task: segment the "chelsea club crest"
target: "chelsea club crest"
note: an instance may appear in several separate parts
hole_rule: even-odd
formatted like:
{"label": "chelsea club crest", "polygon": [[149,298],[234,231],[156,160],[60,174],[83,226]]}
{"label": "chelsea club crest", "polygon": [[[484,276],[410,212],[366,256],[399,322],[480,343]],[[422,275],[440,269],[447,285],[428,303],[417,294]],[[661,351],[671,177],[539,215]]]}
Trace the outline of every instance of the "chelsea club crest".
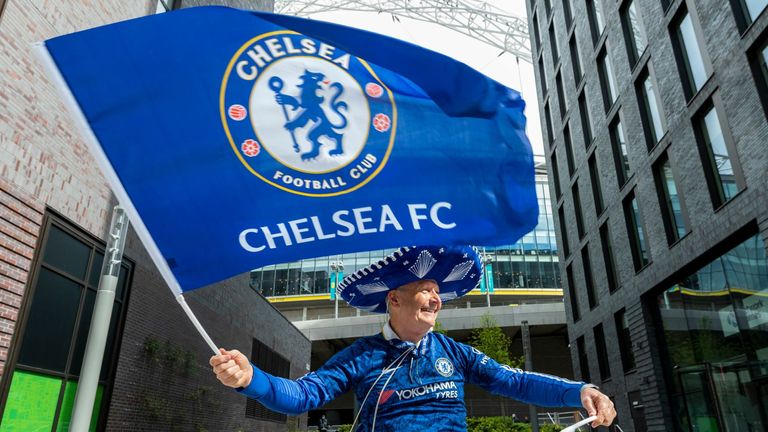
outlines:
{"label": "chelsea club crest", "polygon": [[441,375],[445,377],[450,377],[454,371],[454,367],[452,363],[446,358],[438,358],[435,363],[435,368],[437,372]]}
{"label": "chelsea club crest", "polygon": [[330,197],[354,191],[372,180],[386,165],[394,141],[397,122],[397,109],[392,94],[365,61],[334,47],[303,35],[288,31],[277,31],[258,36],[245,43],[235,54],[227,67],[221,87],[220,102],[221,120],[230,145],[245,169],[268,184],[288,192],[312,197]]}

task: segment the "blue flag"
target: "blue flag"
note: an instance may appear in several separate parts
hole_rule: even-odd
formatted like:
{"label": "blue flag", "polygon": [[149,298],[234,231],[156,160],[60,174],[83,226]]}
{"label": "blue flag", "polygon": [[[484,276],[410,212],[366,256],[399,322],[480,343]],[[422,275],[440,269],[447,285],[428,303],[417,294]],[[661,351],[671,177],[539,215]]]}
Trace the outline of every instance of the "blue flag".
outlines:
{"label": "blue flag", "polygon": [[524,103],[520,95],[453,59],[396,39],[325,22],[218,7],[202,7],[139,18],[48,40],[44,43],[61,86],[70,93],[95,154],[151,255],[176,291],[189,291],[268,264],[320,256],[417,244],[511,244],[535,226],[538,214],[531,150],[525,134]]}

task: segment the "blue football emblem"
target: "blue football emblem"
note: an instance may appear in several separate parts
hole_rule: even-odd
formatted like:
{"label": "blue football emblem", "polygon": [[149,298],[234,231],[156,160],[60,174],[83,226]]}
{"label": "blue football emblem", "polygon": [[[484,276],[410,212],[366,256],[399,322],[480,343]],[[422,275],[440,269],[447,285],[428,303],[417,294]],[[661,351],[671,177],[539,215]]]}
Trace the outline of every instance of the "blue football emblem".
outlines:
{"label": "blue football emblem", "polygon": [[334,196],[354,191],[369,182],[385,167],[395,139],[397,112],[393,96],[368,63],[339,49],[305,36],[286,31],[268,33],[249,40],[235,53],[226,69],[221,87],[220,108],[223,126],[230,145],[242,165],[254,175],[269,184],[285,191],[302,195],[321,197]]}

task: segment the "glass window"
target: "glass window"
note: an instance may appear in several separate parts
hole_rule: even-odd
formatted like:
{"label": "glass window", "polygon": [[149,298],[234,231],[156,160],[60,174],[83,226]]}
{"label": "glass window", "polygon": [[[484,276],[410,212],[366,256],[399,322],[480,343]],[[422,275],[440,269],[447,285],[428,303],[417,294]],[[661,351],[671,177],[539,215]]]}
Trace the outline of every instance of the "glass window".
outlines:
{"label": "glass window", "polygon": [[555,190],[556,200],[560,200],[561,192],[560,179],[556,152],[552,154],[550,161],[551,171],[553,175],[553,179]]}
{"label": "glass window", "polygon": [[582,336],[577,339],[577,347],[579,362],[581,376],[581,380],[588,383],[591,382],[591,378],[589,368],[587,353],[585,347],[584,337]]}
{"label": "glass window", "polygon": [[624,208],[625,218],[627,225],[628,235],[632,252],[635,270],[639,271],[650,261],[648,252],[646,246],[646,242],[639,207],[633,191],[624,201]]}
{"label": "glass window", "polygon": [[552,143],[553,145],[554,139],[554,133],[552,123],[551,113],[549,103],[545,103],[544,107],[545,119],[547,130],[547,141],[551,147]]}
{"label": "glass window", "polygon": [[602,252],[609,290],[612,293],[619,288],[619,284],[612,249],[612,242],[611,240],[607,220],[600,228],[600,233]]}
{"label": "glass window", "polygon": [[764,112],[768,118],[768,33],[763,38],[754,48],[749,51],[750,63],[757,87],[757,92],[762,101]]}
{"label": "glass window", "polygon": [[662,155],[657,163],[654,170],[656,185],[666,233],[669,245],[673,243],[686,234],[686,224],[683,213],[681,202],[681,198],[678,193],[676,184],[669,159],[666,155]]}
{"label": "glass window", "polygon": [[586,0],[586,4],[590,26],[593,38],[593,43],[597,43],[605,28],[605,22],[603,14],[602,5],[601,0]]}
{"label": "glass window", "polygon": [[596,161],[596,156],[594,152],[589,159],[588,162],[591,184],[592,188],[593,198],[596,213],[598,216],[603,212],[604,208],[603,198],[602,193],[599,173],[598,168]]}
{"label": "glass window", "polygon": [[699,139],[703,165],[709,183],[714,206],[719,207],[737,194],[740,188],[735,174],[733,160],[730,154],[723,128],[724,123],[720,118],[718,111],[711,101],[704,109],[698,120],[697,135]]}
{"label": "glass window", "polygon": [[599,77],[600,79],[605,110],[607,113],[618,98],[618,93],[615,81],[612,64],[611,63],[610,58],[607,54],[608,46],[607,43],[598,56],[597,60]]}
{"label": "glass window", "polygon": [[570,126],[568,122],[563,130],[564,141],[564,145],[565,149],[569,175],[573,176],[575,169],[575,165],[573,153],[571,135],[570,130]]}
{"label": "glass window", "polygon": [[601,380],[604,381],[611,377],[611,372],[608,357],[604,332],[602,324],[598,324],[593,330],[595,341],[595,347],[597,355],[600,375]]}
{"label": "glass window", "polygon": [[591,119],[589,109],[586,98],[586,90],[583,90],[581,94],[578,99],[579,108],[582,130],[583,132],[584,144],[587,149],[591,146],[593,135],[592,137]]}
{"label": "glass window", "polygon": [[565,256],[566,257],[570,256],[570,251],[567,231],[566,226],[564,210],[564,206],[561,206],[558,210],[558,217],[562,242],[561,242]]}
{"label": "glass window", "polygon": [[534,14],[532,20],[532,24],[534,32],[534,36],[535,46],[534,45],[535,52],[538,52],[541,46],[541,41],[539,31],[538,19],[537,15]]}
{"label": "glass window", "polygon": [[[66,430],[69,425],[73,398],[80,372],[95,301],[103,257],[102,245],[93,243],[88,236],[52,216],[47,215],[42,231],[41,260],[30,271],[30,302],[28,310],[19,317],[16,328],[23,329],[20,340],[13,347],[17,359],[12,368],[6,368],[8,391],[5,406],[0,408],[2,419],[2,430]],[[114,369],[113,355],[117,349],[116,338],[118,324],[122,322],[122,313],[131,271],[130,262],[125,259],[120,270],[113,307],[113,313],[108,332],[100,377],[97,386],[97,397],[92,416],[91,430],[95,430],[103,403],[101,396],[110,378],[109,372]]]}
{"label": "glass window", "polygon": [[662,344],[666,346],[664,367],[672,378],[671,398],[673,411],[680,417],[679,423],[690,430],[690,424],[703,424],[701,419],[706,419],[709,424],[725,424],[728,431],[767,430],[765,415],[768,410],[764,392],[747,390],[758,388],[768,377],[768,305],[765,301],[768,291],[768,261],[765,254],[765,245],[760,235],[755,235],[657,295],[657,311],[662,329]]}
{"label": "glass window", "polygon": [[578,305],[578,301],[575,288],[572,267],[570,264],[566,268],[566,282],[568,286],[570,305],[573,319],[574,323],[580,319],[580,314]]}
{"label": "glass window", "polygon": [[688,99],[692,98],[705,83],[710,73],[703,57],[698,35],[694,27],[694,24],[689,13],[685,12],[674,27],[674,37],[678,66],[681,70],[681,76],[685,85],[686,95]]}
{"label": "glass window", "polygon": [[554,29],[554,19],[549,28],[549,36],[550,42],[551,54],[553,65],[557,65],[559,57],[559,52],[558,47],[557,40]]}
{"label": "glass window", "polygon": [[751,23],[752,22],[755,21],[765,8],[768,4],[768,0],[740,0],[743,4]]}
{"label": "glass window", "polygon": [[563,6],[563,12],[566,25],[566,28],[570,28],[572,23],[572,15],[571,0],[562,0]]}
{"label": "glass window", "polygon": [[588,242],[581,251],[582,264],[584,273],[585,285],[588,298],[588,303],[591,310],[599,304],[599,301],[595,289],[591,265]]}
{"label": "glass window", "polygon": [[620,115],[617,115],[615,120],[610,124],[610,136],[613,152],[619,188],[622,188],[632,174],[629,163],[627,148],[627,144],[624,133],[622,124],[620,120]]}
{"label": "glass window", "polygon": [[577,38],[574,31],[574,36],[570,39],[569,46],[571,58],[571,62],[573,70],[574,80],[575,85],[577,88],[583,77],[583,68],[581,60],[578,49]]}
{"label": "glass window", "polygon": [[567,101],[565,97],[565,94],[563,86],[562,78],[562,74],[558,73],[556,77],[556,85],[557,89],[559,106],[561,116],[561,120],[564,117],[567,110]]}
{"label": "glass window", "polygon": [[545,0],[545,7],[547,16],[550,16],[552,10],[551,5],[551,0]]}
{"label": "glass window", "polygon": [[657,144],[664,134],[663,118],[664,114],[662,112],[654,82],[650,73],[646,70],[641,76],[636,85],[638,100],[640,105],[641,117],[645,134],[647,146],[649,150]]}
{"label": "glass window", "polygon": [[574,184],[572,190],[573,200],[574,204],[577,227],[578,235],[580,239],[584,237],[585,233],[582,211],[579,189],[577,180]]}
{"label": "glass window", "polygon": [[547,83],[546,72],[544,67],[543,56],[539,59],[538,66],[540,76],[540,80],[542,91],[542,97],[546,96],[547,90]]}
{"label": "glass window", "polygon": [[615,324],[618,337],[619,347],[624,372],[628,372],[636,367],[636,363],[631,341],[630,331],[625,309],[622,309],[614,315]]}
{"label": "glass window", "polygon": [[644,25],[635,5],[635,1],[630,1],[626,7],[621,11],[621,17],[630,66],[634,67],[644,52],[647,45],[647,37]]}

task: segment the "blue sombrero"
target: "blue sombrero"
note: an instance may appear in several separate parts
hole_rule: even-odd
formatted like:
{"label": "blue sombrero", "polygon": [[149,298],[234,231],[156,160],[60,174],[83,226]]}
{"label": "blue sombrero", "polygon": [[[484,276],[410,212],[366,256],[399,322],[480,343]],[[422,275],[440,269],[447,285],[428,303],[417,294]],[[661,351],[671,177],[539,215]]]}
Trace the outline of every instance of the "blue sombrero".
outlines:
{"label": "blue sombrero", "polygon": [[480,282],[482,275],[481,259],[477,249],[470,246],[416,246],[401,248],[382,260],[347,276],[338,285],[337,294],[354,307],[368,312],[386,313],[386,297],[388,292],[403,285],[420,280],[429,279],[436,281],[440,288],[440,298],[445,302],[458,298],[475,288]]}

